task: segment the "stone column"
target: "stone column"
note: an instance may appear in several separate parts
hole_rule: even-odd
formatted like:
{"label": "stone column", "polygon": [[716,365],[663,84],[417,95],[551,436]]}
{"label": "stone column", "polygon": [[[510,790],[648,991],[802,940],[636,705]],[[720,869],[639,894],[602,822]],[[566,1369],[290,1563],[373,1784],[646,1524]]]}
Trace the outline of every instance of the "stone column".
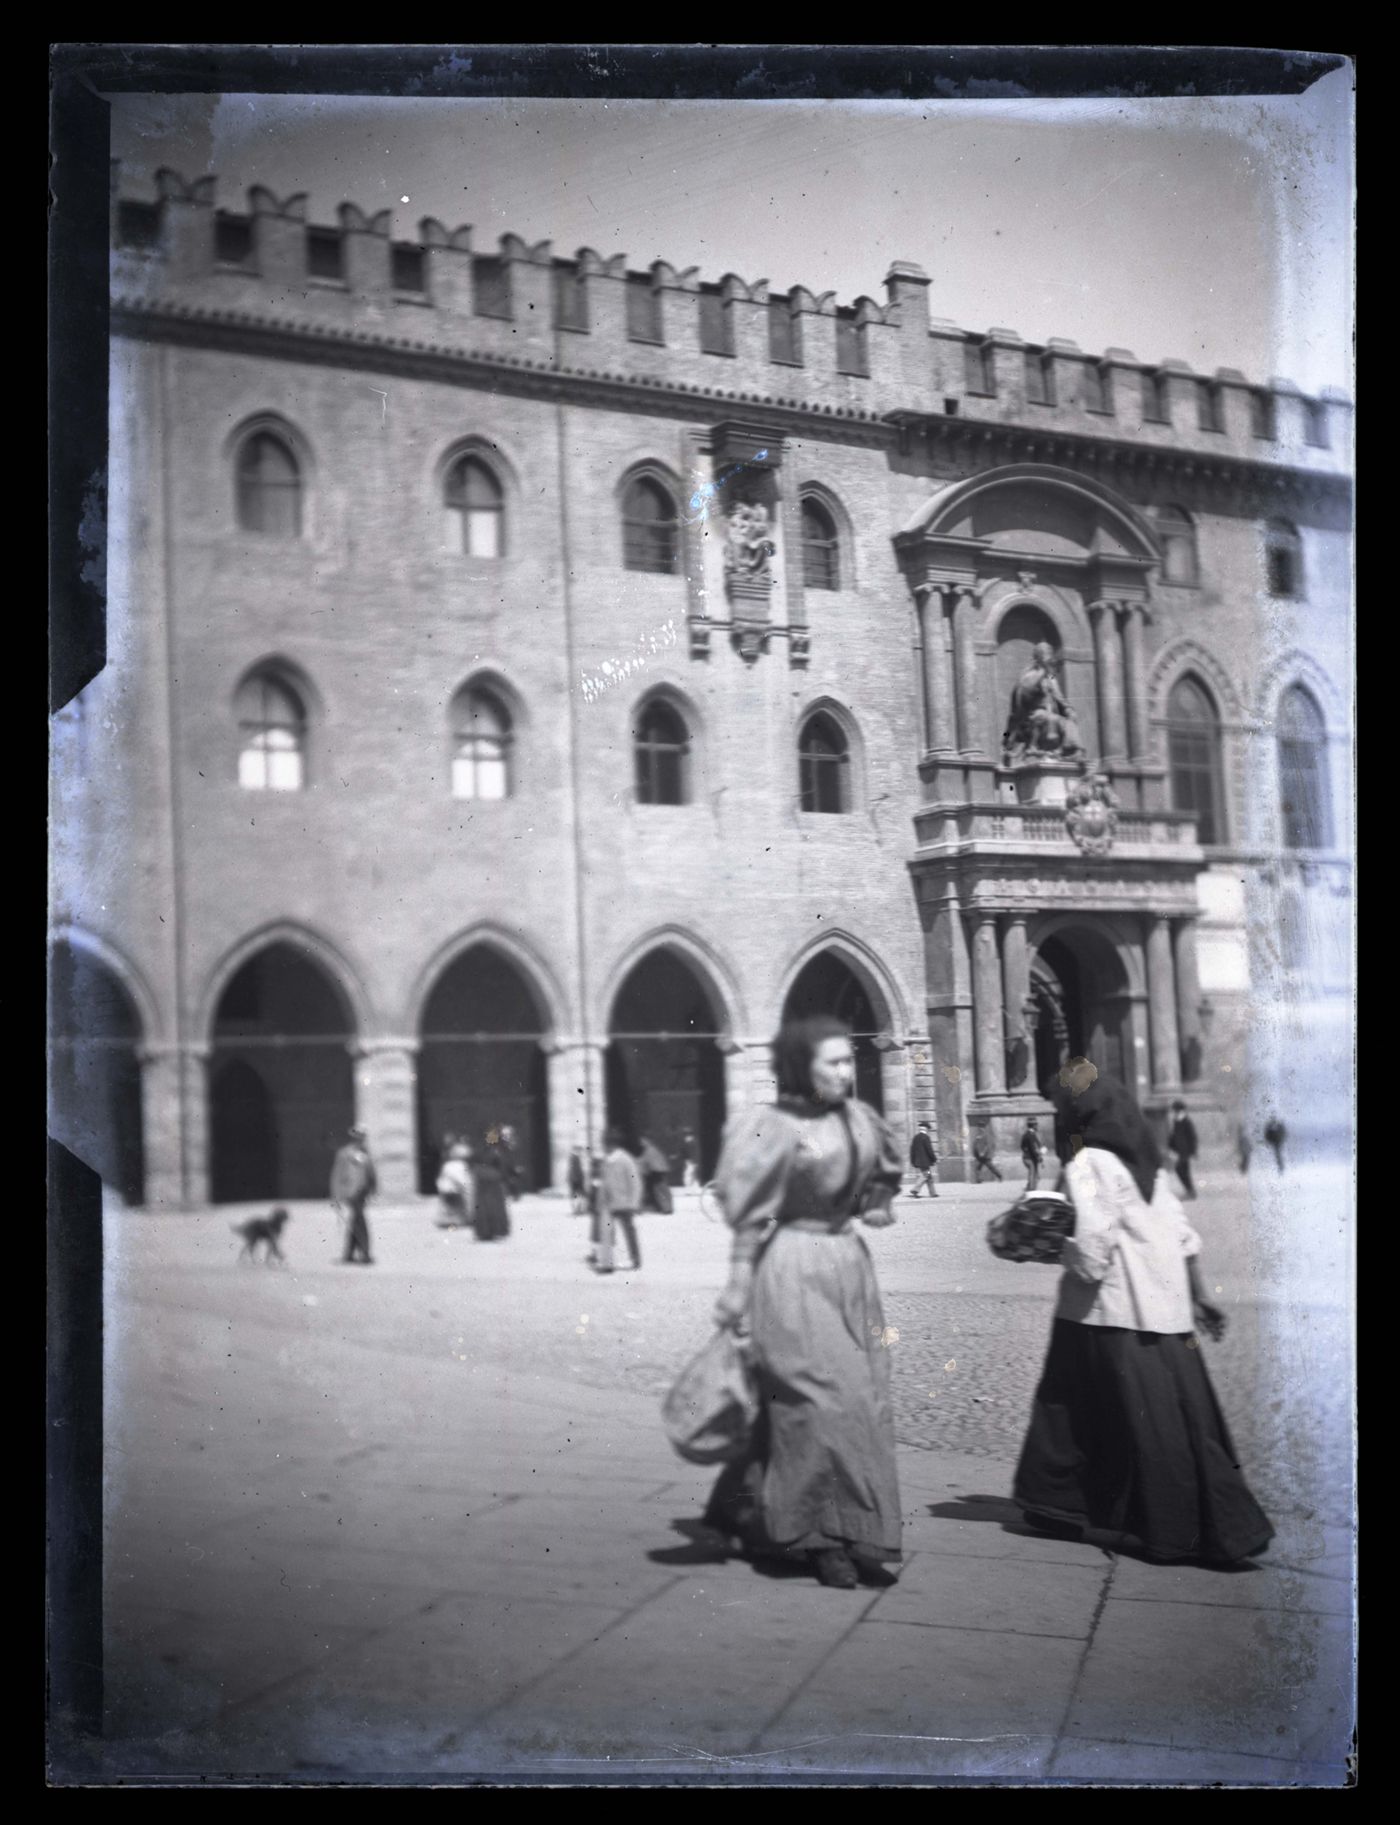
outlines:
{"label": "stone column", "polygon": [[1128,756],[1133,763],[1141,764],[1147,761],[1147,714],[1145,694],[1146,684],[1143,637],[1145,610],[1143,604],[1127,603],[1123,605],[1122,635],[1125,677],[1124,686],[1126,703]]}
{"label": "stone column", "polygon": [[943,591],[931,586],[919,590],[922,641],[923,691],[925,714],[925,750],[941,753],[957,752],[958,736],[951,658],[947,644]]}
{"label": "stone column", "polygon": [[211,1198],[210,1128],[210,1069],[214,1049],[209,1043],[201,1042],[183,1046],[184,1068],[180,1075],[183,1137],[182,1151],[183,1199],[187,1207],[207,1206]]}
{"label": "stone column", "polygon": [[1147,915],[1146,956],[1152,1076],[1153,1089],[1160,1091],[1178,1087],[1180,1066],[1176,1004],[1176,988],[1169,920],[1157,915]]}
{"label": "stone column", "polygon": [[1122,761],[1126,758],[1126,736],[1124,712],[1122,657],[1115,606],[1107,601],[1089,605],[1094,637],[1099,717],[1100,759],[1105,762]]}
{"label": "stone column", "polygon": [[1001,967],[998,951],[997,918],[994,913],[977,913],[972,955],[976,1067],[976,1084],[978,1093],[1003,1091],[1005,1087],[1004,1052],[1005,1043]]}
{"label": "stone column", "polygon": [[760,1042],[743,1042],[731,1036],[723,1036],[717,1043],[724,1059],[725,1079],[725,1114],[726,1128],[736,1115],[748,1107],[753,1095],[750,1045],[758,1049]]}
{"label": "stone column", "polygon": [[1201,1002],[1196,944],[1196,919],[1187,918],[1174,922],[1174,953],[1181,1063],[1181,1081],[1188,1084],[1197,1081],[1202,1073],[1203,1038],[1200,1012]]}
{"label": "stone column", "polygon": [[967,757],[984,758],[977,658],[974,648],[976,612],[976,596],[970,588],[960,587],[953,592],[953,620],[955,655],[958,739],[961,752]]}
{"label": "stone column", "polygon": [[[604,1121],[604,1045],[571,1037],[545,1042],[547,1061],[552,1182],[557,1187],[567,1187],[568,1163],[572,1146],[579,1145],[592,1152],[600,1144]],[[590,1133],[589,1120],[591,1105],[595,1132]]]}
{"label": "stone column", "polygon": [[408,1201],[418,1195],[418,1147],[416,1081],[417,1039],[385,1036],[353,1042],[356,1123],[366,1129],[376,1169],[381,1200]]}
{"label": "stone column", "polygon": [[[186,1191],[182,1166],[182,1107],[181,1054],[179,1045],[155,1043],[138,1048],[137,1056],[141,1069],[142,1136],[144,1160],[144,1206],[154,1211],[177,1211],[186,1203]],[[191,1060],[188,1068],[200,1078],[203,1067]]]}
{"label": "stone column", "polygon": [[777,1081],[772,1064],[772,1041],[768,1039],[744,1039],[742,1057],[738,1053],[727,1058],[727,1088],[747,1086],[744,1101],[731,1106],[730,1117],[752,1105],[773,1102],[777,1096]]}
{"label": "stone column", "polygon": [[1010,1087],[1014,1089],[1024,1084],[1030,1072],[1029,1036],[1025,1010],[1030,994],[1030,975],[1026,914],[1014,913],[1007,917],[1003,933],[1003,972],[1006,1032]]}

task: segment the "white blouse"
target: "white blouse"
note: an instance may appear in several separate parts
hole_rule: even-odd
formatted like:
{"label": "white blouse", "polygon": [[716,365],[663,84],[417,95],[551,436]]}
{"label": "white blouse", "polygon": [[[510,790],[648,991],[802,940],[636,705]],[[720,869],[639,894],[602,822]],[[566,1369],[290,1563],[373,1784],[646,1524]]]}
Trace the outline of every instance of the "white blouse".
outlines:
{"label": "white blouse", "polygon": [[1101,1149],[1083,1148],[1066,1168],[1066,1189],[1075,1207],[1075,1235],[1065,1243],[1056,1317],[1069,1321],[1163,1334],[1185,1334],[1193,1329],[1194,1321],[1186,1260],[1200,1253],[1201,1244],[1163,1170],[1158,1173],[1151,1204],[1145,1203],[1128,1166],[1115,1155]]}

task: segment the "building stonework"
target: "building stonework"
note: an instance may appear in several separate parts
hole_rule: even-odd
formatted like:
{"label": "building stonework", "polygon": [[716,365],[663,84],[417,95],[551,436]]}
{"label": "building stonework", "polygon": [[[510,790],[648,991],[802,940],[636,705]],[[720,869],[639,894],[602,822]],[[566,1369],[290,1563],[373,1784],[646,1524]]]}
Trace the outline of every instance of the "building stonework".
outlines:
{"label": "building stonework", "polygon": [[[53,791],[54,1105],[61,1139],[151,1206],[321,1192],[339,1128],[359,1116],[392,1196],[431,1189],[441,1134],[511,1123],[533,1182],[561,1184],[571,1145],[595,1145],[609,1116],[677,1153],[688,1129],[708,1173],[723,1121],[772,1090],[766,1047],[785,1009],[841,1011],[857,1029],[862,1085],[904,1140],[928,1119],[949,1177],[963,1175],[977,1121],[1008,1151],[1061,1056],[1082,1048],[1127,1079],[1154,1117],[1181,1095],[1215,1149],[1295,1090],[1270,1064],[1303,1035],[1345,1034],[1350,1004],[1350,408],[1344,397],[1051,345],[930,321],[926,275],[896,263],[879,304],[623,262],[504,237],[494,249],[429,220],[412,247],[347,203],[332,229],[258,188],[239,215],[165,171],[154,207],[114,195],[107,669],[57,718]],[[1012,700],[1034,703],[1042,645],[1069,713],[1012,726]],[[1289,1125],[1346,1125],[1347,1108],[1299,1084]]]}

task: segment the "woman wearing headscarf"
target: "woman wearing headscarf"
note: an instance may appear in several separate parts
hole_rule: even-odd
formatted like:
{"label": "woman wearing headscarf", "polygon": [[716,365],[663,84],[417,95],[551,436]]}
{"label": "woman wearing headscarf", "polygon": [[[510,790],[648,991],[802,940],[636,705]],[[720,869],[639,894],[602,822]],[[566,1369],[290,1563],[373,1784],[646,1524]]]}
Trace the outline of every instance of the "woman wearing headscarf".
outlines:
{"label": "woman wearing headscarf", "polygon": [[464,1142],[450,1136],[445,1145],[445,1158],[435,1186],[441,1203],[435,1226],[442,1228],[464,1228],[472,1226],[474,1198],[469,1146]]}
{"label": "woman wearing headscarf", "polygon": [[1052,1337],[1012,1490],[1032,1526],[1071,1536],[1087,1526],[1136,1538],[1151,1559],[1232,1564],[1265,1550],[1274,1529],[1246,1484],[1194,1332],[1196,1322],[1212,1339],[1224,1334],[1225,1316],[1207,1299],[1199,1265],[1200,1242],[1170,1184],[1157,1147],[1136,1102],[1123,1085],[1098,1075],[1088,1060],[1074,1059],[1062,1069],[1056,1089],[1056,1143],[1075,1210],[1075,1234],[1067,1242]]}
{"label": "woman wearing headscarf", "polygon": [[730,1279],[715,1309],[719,1324],[748,1330],[759,1390],[759,1419],[745,1459],[726,1468],[712,1495],[704,1521],[756,1555],[806,1555],[820,1582],[839,1588],[894,1581],[880,1562],[900,1559],[901,1529],[887,1341],[873,1262],[851,1219],[879,1228],[894,1222],[889,1202],[902,1177],[902,1155],[877,1112],[853,1098],[854,1062],[849,1029],[833,1019],[815,1019],[787,1024],[773,1046],[780,1101],[740,1116],[728,1135],[717,1175],[717,1192],[733,1236]]}

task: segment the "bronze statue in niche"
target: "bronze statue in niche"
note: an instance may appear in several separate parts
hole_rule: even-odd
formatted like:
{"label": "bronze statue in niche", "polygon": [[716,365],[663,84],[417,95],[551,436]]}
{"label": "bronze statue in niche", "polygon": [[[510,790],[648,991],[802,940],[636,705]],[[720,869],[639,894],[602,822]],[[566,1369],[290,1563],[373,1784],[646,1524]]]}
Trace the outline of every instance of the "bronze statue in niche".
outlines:
{"label": "bronze statue in niche", "polygon": [[1013,690],[1009,720],[1003,738],[1003,762],[1009,767],[1044,759],[1079,763],[1088,757],[1073,713],[1058,679],[1059,655],[1047,641],[1035,645],[1031,664],[1021,676]]}

